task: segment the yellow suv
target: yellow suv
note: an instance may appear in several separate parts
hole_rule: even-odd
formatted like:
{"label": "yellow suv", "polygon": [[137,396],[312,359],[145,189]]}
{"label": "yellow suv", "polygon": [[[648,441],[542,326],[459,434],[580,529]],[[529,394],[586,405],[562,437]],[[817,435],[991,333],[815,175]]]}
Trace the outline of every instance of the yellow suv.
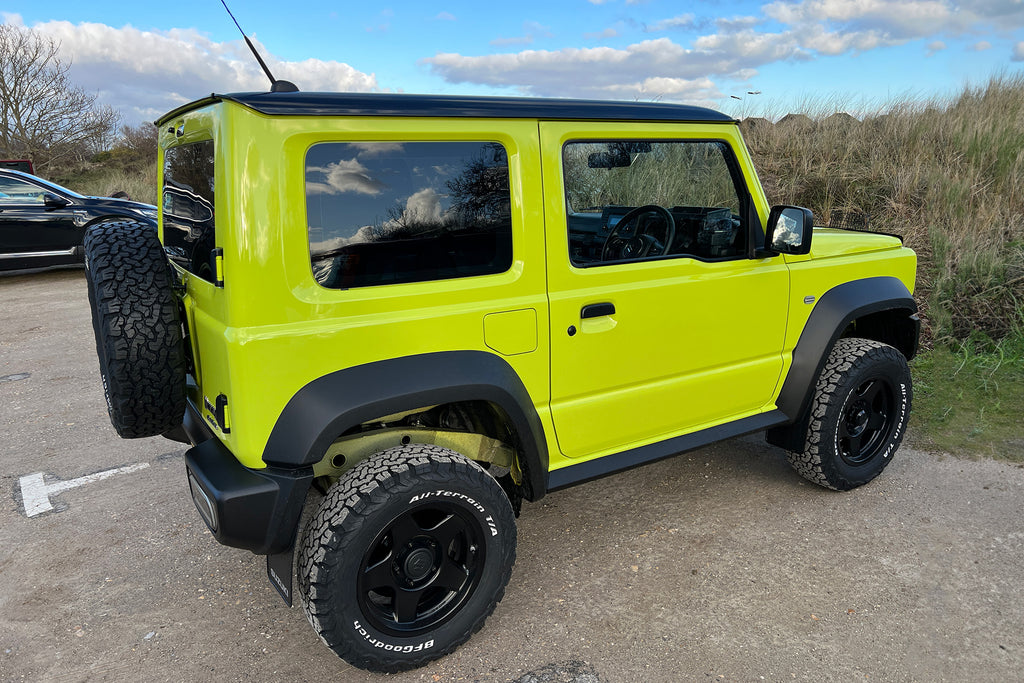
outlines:
{"label": "yellow suv", "polygon": [[[549,491],[756,430],[787,451],[796,472],[819,484],[842,491],[869,482],[887,465],[904,436],[912,396],[907,361],[916,351],[919,325],[912,296],[917,258],[892,235],[813,228],[810,210],[768,206],[735,120],[709,109],[664,104],[522,99],[272,92],[212,96],[175,109],[158,121],[161,173],[160,237],[130,221],[100,224],[86,236],[87,271],[100,363],[111,421],[124,438],[161,434],[190,443],[186,477],[198,511],[219,542],[266,555],[269,579],[291,605],[294,550],[302,605],[324,643],[355,666],[386,672],[413,668],[452,651],[480,627],[503,595],[515,557],[515,519],[523,500],[536,501]],[[298,527],[306,503],[317,506],[304,529]]]}

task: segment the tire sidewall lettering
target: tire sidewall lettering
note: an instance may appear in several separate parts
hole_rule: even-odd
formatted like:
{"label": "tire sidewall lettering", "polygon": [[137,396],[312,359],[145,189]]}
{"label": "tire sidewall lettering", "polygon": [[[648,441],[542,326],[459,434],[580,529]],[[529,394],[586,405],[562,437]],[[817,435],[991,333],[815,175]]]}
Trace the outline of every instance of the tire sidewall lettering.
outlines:
{"label": "tire sidewall lettering", "polygon": [[897,448],[897,444],[901,444],[903,430],[906,423],[909,403],[908,398],[908,385],[904,382],[900,382],[899,404],[899,416],[891,434],[888,445],[881,456],[886,459],[891,458]]}
{"label": "tire sidewall lettering", "polygon": [[435,639],[431,638],[417,643],[404,645],[384,640],[379,636],[371,633],[357,618],[353,622],[353,629],[372,647],[396,654],[412,654],[433,648],[435,644]]}
{"label": "tire sidewall lettering", "polygon": [[442,501],[459,501],[465,503],[482,518],[492,538],[498,535],[498,528],[493,516],[488,513],[486,508],[474,498],[465,494],[445,489],[437,489],[413,495],[409,500],[409,505],[433,500]]}

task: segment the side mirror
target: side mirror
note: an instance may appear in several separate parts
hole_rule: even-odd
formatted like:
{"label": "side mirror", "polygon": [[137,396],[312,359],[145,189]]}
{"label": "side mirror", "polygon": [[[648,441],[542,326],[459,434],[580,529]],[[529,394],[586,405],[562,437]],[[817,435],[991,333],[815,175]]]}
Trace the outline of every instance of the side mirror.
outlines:
{"label": "side mirror", "polygon": [[58,209],[66,207],[70,202],[66,199],[55,194],[47,192],[43,194],[44,206],[49,209]]}
{"label": "side mirror", "polygon": [[796,255],[808,254],[810,250],[813,227],[813,214],[811,210],[800,207],[784,205],[779,205],[772,208],[769,217],[766,234],[765,247],[772,252]]}

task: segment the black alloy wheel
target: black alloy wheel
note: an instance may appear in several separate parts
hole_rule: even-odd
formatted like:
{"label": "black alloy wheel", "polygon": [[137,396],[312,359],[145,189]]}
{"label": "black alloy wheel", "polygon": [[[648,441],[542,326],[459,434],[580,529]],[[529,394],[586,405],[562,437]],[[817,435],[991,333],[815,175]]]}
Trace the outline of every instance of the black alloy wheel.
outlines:
{"label": "black alloy wheel", "polygon": [[442,624],[458,611],[476,589],[486,562],[486,550],[479,526],[462,508],[440,502],[425,503],[402,513],[380,532],[363,558],[357,588],[360,609],[373,626],[391,635],[412,636],[426,632]]}
{"label": "black alloy wheel", "polygon": [[842,420],[840,421],[838,451],[843,460],[852,467],[861,466],[875,457],[888,441],[891,432],[896,425],[893,407],[896,402],[896,391],[884,376],[870,379],[859,386],[852,392],[845,408]]}

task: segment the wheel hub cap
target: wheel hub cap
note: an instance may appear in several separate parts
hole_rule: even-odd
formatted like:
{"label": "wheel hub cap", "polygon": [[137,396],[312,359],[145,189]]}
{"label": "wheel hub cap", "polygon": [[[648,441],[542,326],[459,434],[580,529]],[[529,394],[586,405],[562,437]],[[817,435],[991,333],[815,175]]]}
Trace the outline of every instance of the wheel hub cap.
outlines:
{"label": "wheel hub cap", "polygon": [[855,407],[850,413],[848,421],[848,429],[850,436],[858,436],[866,429],[869,419],[869,413],[864,407]]}
{"label": "wheel hub cap", "polygon": [[408,579],[412,581],[417,581],[421,580],[428,575],[434,564],[434,553],[430,550],[426,548],[419,548],[409,553],[405,559],[403,565],[403,570]]}

